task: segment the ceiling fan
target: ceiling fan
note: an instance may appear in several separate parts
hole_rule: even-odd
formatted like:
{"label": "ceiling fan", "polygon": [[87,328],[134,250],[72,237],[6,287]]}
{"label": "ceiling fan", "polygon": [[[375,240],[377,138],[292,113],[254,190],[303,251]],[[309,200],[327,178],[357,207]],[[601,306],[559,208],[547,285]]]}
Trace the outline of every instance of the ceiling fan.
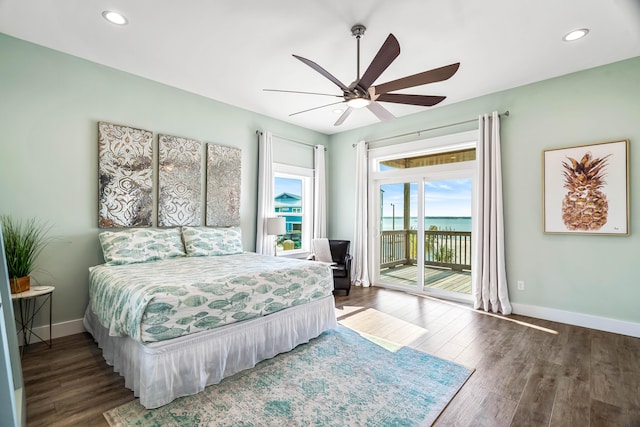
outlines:
{"label": "ceiling fan", "polygon": [[393,34],[389,35],[362,76],[360,76],[360,39],[364,34],[366,27],[358,24],[351,27],[351,32],[357,41],[357,76],[354,82],[347,86],[315,62],[297,55],[293,56],[324,76],[340,88],[343,93],[339,95],[310,92],[270,89],[263,89],[267,91],[329,96],[343,98],[343,100],[290,114],[290,116],[346,102],[347,108],[333,125],[338,126],[342,124],[354,109],[366,107],[381,121],[386,121],[396,118],[378,102],[384,102],[422,106],[433,106],[443,101],[447,97],[443,96],[417,95],[391,92],[446,80],[453,76],[458,70],[460,63],[455,63],[377,85],[373,85],[379,76],[384,72],[400,53],[399,43]]}

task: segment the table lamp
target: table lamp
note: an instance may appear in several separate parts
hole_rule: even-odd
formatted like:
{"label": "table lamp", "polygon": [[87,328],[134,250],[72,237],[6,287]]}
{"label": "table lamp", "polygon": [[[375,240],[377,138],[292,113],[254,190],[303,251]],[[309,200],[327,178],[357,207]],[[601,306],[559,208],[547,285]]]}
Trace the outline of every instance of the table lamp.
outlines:
{"label": "table lamp", "polygon": [[[286,233],[286,226],[284,217],[272,217],[267,219],[267,235],[274,236],[281,235]],[[274,239],[274,255],[278,256],[277,255],[277,239]]]}

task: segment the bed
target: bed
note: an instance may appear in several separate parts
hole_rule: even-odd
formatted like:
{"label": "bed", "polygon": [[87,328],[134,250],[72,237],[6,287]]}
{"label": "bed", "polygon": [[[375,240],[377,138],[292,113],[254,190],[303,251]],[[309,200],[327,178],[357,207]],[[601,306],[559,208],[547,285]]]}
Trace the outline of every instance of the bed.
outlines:
{"label": "bed", "polygon": [[102,349],[105,360],[125,378],[125,387],[132,389],[145,408],[155,408],[168,403],[178,397],[197,393],[231,375],[254,366],[260,361],[290,350],[329,329],[336,327],[332,274],[329,264],[259,255],[242,251],[237,228],[217,229],[185,227],[181,229],[138,229],[99,233],[106,264],[90,268],[89,304],[84,319],[85,327]]}

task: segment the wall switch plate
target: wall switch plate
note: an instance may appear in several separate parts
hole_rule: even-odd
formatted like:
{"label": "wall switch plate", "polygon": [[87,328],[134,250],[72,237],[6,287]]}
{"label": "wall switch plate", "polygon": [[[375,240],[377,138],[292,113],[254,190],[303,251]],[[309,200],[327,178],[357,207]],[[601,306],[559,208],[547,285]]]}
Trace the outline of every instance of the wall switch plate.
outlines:
{"label": "wall switch plate", "polygon": [[517,282],[517,289],[521,291],[525,290],[525,285],[524,281],[520,280],[518,281]]}

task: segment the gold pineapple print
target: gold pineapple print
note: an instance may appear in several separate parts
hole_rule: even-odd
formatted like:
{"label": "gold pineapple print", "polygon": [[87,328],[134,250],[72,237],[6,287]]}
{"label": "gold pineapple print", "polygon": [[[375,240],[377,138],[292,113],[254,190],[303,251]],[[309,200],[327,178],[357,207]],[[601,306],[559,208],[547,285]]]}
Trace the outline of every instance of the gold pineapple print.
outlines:
{"label": "gold pineapple print", "polygon": [[564,188],[569,190],[563,199],[562,208],[562,218],[565,225],[569,230],[598,230],[607,222],[608,204],[606,194],[600,191],[604,184],[605,169],[609,155],[599,158],[593,158],[591,153],[587,152],[579,162],[571,157],[567,157],[570,163],[563,161],[562,165],[564,169],[563,173],[565,180]]}

